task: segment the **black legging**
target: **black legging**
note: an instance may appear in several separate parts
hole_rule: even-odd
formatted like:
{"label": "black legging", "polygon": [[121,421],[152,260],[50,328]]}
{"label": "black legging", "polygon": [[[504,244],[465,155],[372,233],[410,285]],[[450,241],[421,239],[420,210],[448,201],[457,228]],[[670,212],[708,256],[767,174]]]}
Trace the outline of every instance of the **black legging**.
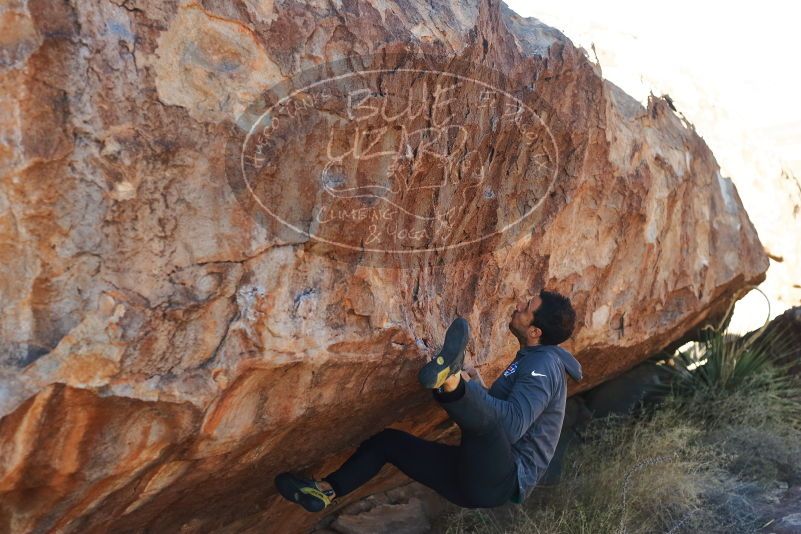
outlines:
{"label": "black legging", "polygon": [[354,453],[340,468],[322,479],[331,484],[338,497],[346,495],[376,475],[385,463],[391,463],[409,477],[431,488],[456,505],[467,508],[487,508],[505,504],[516,490],[517,479],[515,462],[509,441],[498,422],[484,406],[469,405],[464,393],[464,383],[460,382],[459,387],[453,392],[444,394],[434,393],[434,397],[461,429],[461,444],[457,446],[425,440],[398,429],[386,428],[362,442]]}

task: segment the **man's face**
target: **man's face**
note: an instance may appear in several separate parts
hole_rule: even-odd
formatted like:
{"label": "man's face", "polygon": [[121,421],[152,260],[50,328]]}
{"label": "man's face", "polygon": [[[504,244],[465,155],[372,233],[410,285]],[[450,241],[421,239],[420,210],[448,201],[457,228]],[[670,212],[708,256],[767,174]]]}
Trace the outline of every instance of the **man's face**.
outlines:
{"label": "man's face", "polygon": [[511,315],[511,319],[509,323],[510,330],[518,337],[526,338],[529,328],[537,310],[541,304],[541,299],[538,294],[532,296],[527,295],[521,300],[519,300]]}

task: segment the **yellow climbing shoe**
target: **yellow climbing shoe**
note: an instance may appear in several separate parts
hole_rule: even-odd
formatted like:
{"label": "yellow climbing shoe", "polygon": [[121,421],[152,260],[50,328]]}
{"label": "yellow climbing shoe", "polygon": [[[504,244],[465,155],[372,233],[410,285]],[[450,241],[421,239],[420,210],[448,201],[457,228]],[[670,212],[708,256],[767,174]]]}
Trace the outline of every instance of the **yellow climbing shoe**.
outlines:
{"label": "yellow climbing shoe", "polygon": [[432,389],[440,387],[448,377],[461,371],[464,360],[464,351],[469,339],[469,327],[467,321],[461,317],[457,317],[451,324],[446,332],[442,350],[430,361],[421,368],[418,374],[418,379],[423,387]]}
{"label": "yellow climbing shoe", "polygon": [[331,504],[334,496],[334,490],[323,490],[315,480],[299,475],[287,472],[284,472],[277,475],[274,482],[279,492],[285,499],[298,504],[310,512],[319,512]]}

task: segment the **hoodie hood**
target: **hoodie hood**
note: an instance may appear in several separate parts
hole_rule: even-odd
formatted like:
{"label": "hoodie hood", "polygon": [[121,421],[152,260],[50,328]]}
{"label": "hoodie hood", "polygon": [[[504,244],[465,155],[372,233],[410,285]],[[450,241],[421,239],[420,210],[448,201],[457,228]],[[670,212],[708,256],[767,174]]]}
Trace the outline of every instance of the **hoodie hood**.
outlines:
{"label": "hoodie hood", "polygon": [[583,376],[581,364],[578,361],[570,352],[558,345],[536,345],[525,347],[519,350],[516,359],[520,358],[523,355],[533,352],[546,351],[555,354],[563,364],[567,373],[577,382],[582,380]]}

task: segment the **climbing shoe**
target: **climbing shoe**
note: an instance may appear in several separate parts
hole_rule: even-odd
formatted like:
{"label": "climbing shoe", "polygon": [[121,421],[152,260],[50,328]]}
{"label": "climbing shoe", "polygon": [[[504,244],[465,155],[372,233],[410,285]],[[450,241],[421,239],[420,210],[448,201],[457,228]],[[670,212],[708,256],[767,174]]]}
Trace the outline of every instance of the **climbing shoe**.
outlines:
{"label": "climbing shoe", "polygon": [[421,368],[418,374],[419,381],[423,387],[432,389],[440,387],[448,377],[461,371],[464,359],[464,351],[469,338],[469,327],[467,321],[461,317],[457,317],[451,324],[446,333],[442,350],[430,361]]}
{"label": "climbing shoe", "polygon": [[285,472],[278,474],[275,478],[275,484],[280,494],[287,500],[297,503],[310,512],[319,512],[331,504],[334,494],[334,490],[325,490],[320,487],[315,480],[306,478],[292,473]]}

